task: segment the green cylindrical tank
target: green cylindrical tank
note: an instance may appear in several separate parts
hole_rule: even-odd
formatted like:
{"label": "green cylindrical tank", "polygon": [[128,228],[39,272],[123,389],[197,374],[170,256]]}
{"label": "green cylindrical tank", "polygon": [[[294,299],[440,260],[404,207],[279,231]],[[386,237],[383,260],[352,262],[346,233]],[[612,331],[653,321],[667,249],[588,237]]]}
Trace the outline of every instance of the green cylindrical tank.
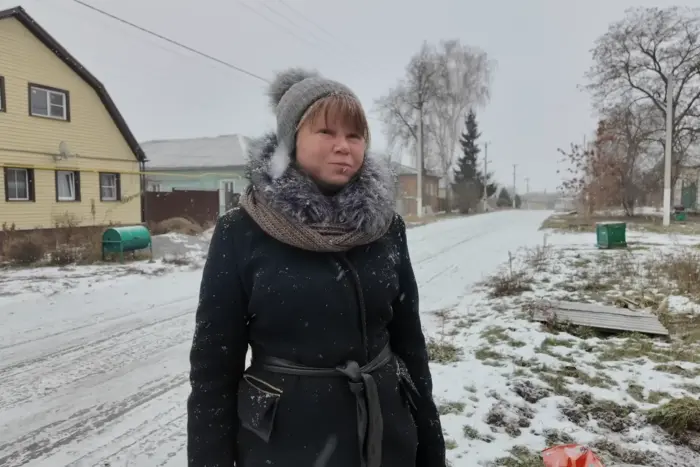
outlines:
{"label": "green cylindrical tank", "polygon": [[132,252],[138,250],[149,248],[152,246],[151,234],[147,228],[141,225],[135,225],[133,226],[114,227],[106,230],[102,236],[102,248],[103,256],[108,253],[118,253],[122,256],[124,252]]}

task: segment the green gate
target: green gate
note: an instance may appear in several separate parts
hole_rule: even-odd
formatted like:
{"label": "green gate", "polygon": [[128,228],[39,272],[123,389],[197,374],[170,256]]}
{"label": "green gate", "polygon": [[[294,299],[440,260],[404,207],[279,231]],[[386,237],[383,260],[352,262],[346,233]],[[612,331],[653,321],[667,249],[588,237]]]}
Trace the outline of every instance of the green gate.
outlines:
{"label": "green gate", "polygon": [[681,203],[683,207],[687,210],[695,210],[697,202],[697,193],[698,191],[697,182],[693,182],[683,181],[682,185],[681,194]]}

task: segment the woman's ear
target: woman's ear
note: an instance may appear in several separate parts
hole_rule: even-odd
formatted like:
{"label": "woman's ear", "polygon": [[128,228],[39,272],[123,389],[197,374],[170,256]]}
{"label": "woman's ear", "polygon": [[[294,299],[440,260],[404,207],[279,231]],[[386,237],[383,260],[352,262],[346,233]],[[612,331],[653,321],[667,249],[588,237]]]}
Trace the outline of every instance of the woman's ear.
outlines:
{"label": "woman's ear", "polygon": [[269,167],[270,175],[273,179],[277,179],[283,175],[287,169],[291,161],[291,158],[288,150],[284,144],[279,144],[272,155],[269,163]]}

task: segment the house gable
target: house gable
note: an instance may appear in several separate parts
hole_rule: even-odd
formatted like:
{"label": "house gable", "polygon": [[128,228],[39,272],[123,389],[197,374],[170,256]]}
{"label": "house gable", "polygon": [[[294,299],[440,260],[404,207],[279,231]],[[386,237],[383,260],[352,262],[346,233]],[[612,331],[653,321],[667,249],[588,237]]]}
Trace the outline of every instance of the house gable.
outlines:
{"label": "house gable", "polygon": [[0,11],[0,22],[4,19],[13,18],[20,22],[28,31],[42,43],[94,90],[137,160],[141,163],[145,161],[144,153],[123,117],[101,82],[84,67],[21,7]]}

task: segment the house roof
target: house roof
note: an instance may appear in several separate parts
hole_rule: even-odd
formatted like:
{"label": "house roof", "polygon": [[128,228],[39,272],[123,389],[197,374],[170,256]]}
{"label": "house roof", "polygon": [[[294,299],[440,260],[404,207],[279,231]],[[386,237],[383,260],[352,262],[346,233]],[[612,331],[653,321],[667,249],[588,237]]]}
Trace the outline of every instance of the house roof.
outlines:
{"label": "house roof", "polygon": [[145,161],[145,156],[138,142],[130,130],[126,122],[101,82],[93,75],[54,38],[33,19],[23,8],[18,6],[10,9],[0,11],[0,20],[8,18],[15,18],[50,50],[94,89],[116,125],[136,157],[140,161]]}
{"label": "house roof", "polygon": [[147,158],[147,170],[162,169],[190,169],[239,167],[244,166],[247,162],[248,147],[253,143],[249,137],[235,134],[212,137],[205,137],[186,139],[176,139],[147,141],[141,144]]}

